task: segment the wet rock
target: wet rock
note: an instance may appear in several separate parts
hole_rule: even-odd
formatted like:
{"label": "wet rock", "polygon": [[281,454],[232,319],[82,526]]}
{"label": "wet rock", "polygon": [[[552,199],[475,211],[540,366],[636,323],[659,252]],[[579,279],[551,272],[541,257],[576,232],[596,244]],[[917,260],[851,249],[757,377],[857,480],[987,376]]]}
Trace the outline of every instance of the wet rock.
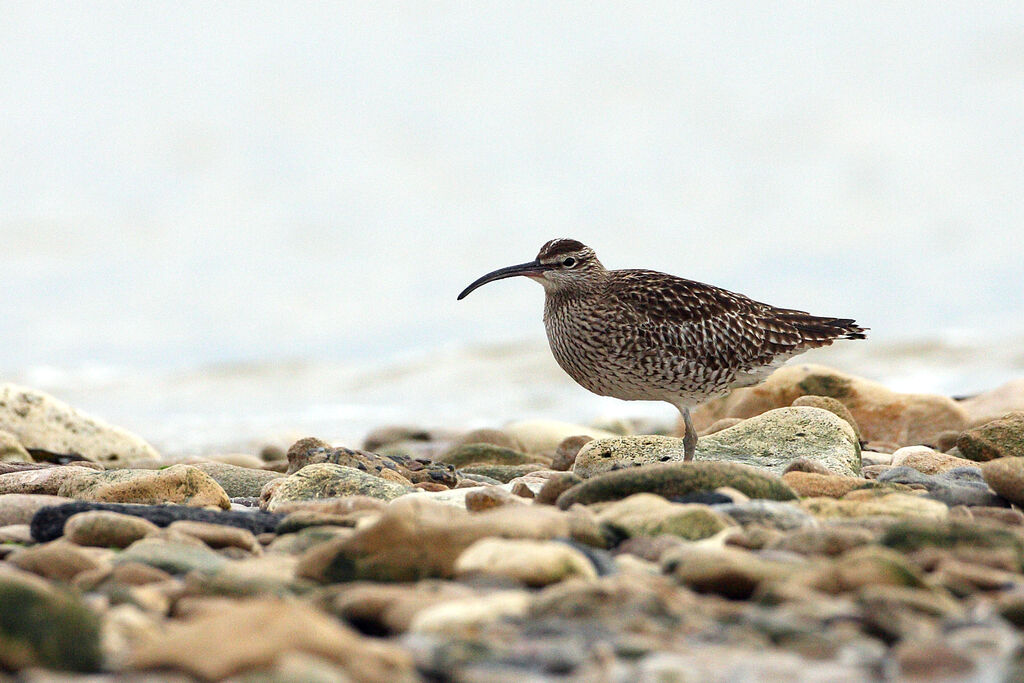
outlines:
{"label": "wet rock", "polygon": [[275,512],[280,503],[355,495],[368,496],[385,500],[390,500],[412,492],[412,487],[393,482],[355,468],[326,463],[306,465],[295,473],[281,480],[274,488],[265,507],[266,511]]}
{"label": "wet rock", "polygon": [[1007,500],[1019,506],[1024,506],[1024,457],[1005,457],[983,463],[981,470],[985,482],[998,494]]}
{"label": "wet rock", "polygon": [[81,546],[124,548],[160,529],[157,525],[143,518],[104,510],[92,510],[70,516],[64,524],[64,535],[67,540]]}
{"label": "wet rock", "polygon": [[975,461],[987,461],[1005,457],[1024,457],[1024,412],[1014,412],[978,426],[963,431],[957,440],[956,446],[963,457]]}
{"label": "wet rock", "polygon": [[57,495],[62,485],[70,479],[81,476],[86,476],[95,471],[86,468],[74,466],[58,466],[0,474],[0,494],[34,494]]}
{"label": "wet rock", "polygon": [[858,500],[823,498],[809,498],[801,501],[799,506],[819,519],[851,518],[877,516],[910,517],[921,517],[933,519],[943,519],[948,513],[948,507],[940,502],[923,497],[899,493],[892,493],[873,498]]}
{"label": "wet rock", "polygon": [[617,436],[611,432],[581,425],[549,420],[528,420],[511,423],[502,430],[521,445],[526,453],[553,453],[562,441],[569,437],[583,435],[596,439]]}
{"label": "wet rock", "polygon": [[815,407],[827,410],[844,420],[850,425],[854,432],[858,442],[862,440],[859,428],[855,420],[846,405],[837,399],[828,396],[810,395],[805,395],[797,398],[791,405],[793,407]]}
{"label": "wet rock", "polygon": [[584,445],[593,440],[591,436],[578,435],[566,438],[557,447],[552,461],[551,468],[557,471],[568,471],[573,468],[577,455]]}
{"label": "wet rock", "polygon": [[193,466],[208,475],[221,486],[230,498],[251,497],[259,497],[262,488],[268,481],[283,477],[281,473],[224,463],[216,462],[212,463],[198,463]]}
{"label": "wet rock", "polygon": [[946,454],[924,446],[906,446],[893,453],[890,464],[894,467],[909,467],[925,474],[939,474],[955,468],[977,466],[974,461]]}
{"label": "wet rock", "polygon": [[162,470],[135,470],[127,469],[85,473],[65,480],[58,491],[60,496],[93,502],[119,502],[145,504],[174,503],[195,507],[214,506],[227,509],[231,506],[228,496],[216,481],[195,467],[186,465],[175,465]]}
{"label": "wet rock", "polygon": [[141,438],[123,429],[108,424],[99,419],[81,412],[43,392],[12,384],[2,384],[0,388],[0,429],[13,435],[27,451],[35,449],[61,454],[76,454],[89,460],[106,464],[126,465],[138,461],[159,459],[159,454]]}
{"label": "wet rock", "polygon": [[478,540],[488,537],[537,539],[542,540],[575,536],[582,533],[597,534],[595,521],[593,531],[575,528],[572,516],[545,506],[524,506],[508,507],[472,514],[454,507],[425,500],[416,496],[397,500],[389,505],[375,523],[359,529],[350,537],[328,542],[313,548],[303,556],[296,571],[301,576],[323,582],[347,581],[365,579],[380,581],[411,581],[423,578],[448,578],[452,576],[455,560],[468,547]]}
{"label": "wet rock", "polygon": [[[30,523],[36,513],[42,508],[66,503],[68,499],[55,496],[36,494],[2,494],[0,498],[0,526],[5,526],[13,524],[25,524]],[[58,535],[44,540],[53,540],[61,535]]]}
{"label": "wet rock", "polygon": [[438,461],[460,468],[476,465],[520,465],[537,462],[537,458],[515,450],[487,443],[471,443],[457,446],[438,457]]}
{"label": "wet rock", "polygon": [[94,672],[100,669],[102,662],[100,643],[100,619],[73,594],[53,588],[37,577],[7,568],[0,568],[0,643],[0,669],[8,671],[22,671],[32,667],[81,672]]}
{"label": "wet rock", "polygon": [[[44,498],[42,502],[34,502],[33,514],[30,519],[33,538],[43,543],[61,537],[64,533],[66,521],[72,516],[89,510],[105,510],[143,518],[161,527],[165,527],[175,521],[182,520],[201,521],[247,529],[255,534],[273,531],[283,519],[284,515],[259,512],[218,511],[175,505],[138,505],[107,503],[69,502],[65,499],[53,497],[35,496],[31,498]],[[0,512],[3,503],[0,499]]]}
{"label": "wet rock", "polygon": [[544,465],[538,464],[506,465],[495,465],[479,464],[466,467],[459,470],[459,474],[482,475],[490,479],[495,480],[501,483],[508,483],[515,479],[544,469]]}
{"label": "wet rock", "polygon": [[903,394],[892,391],[877,383],[819,365],[802,364],[785,366],[775,372],[761,385],[733,391],[729,396],[709,402],[697,408],[693,414],[695,426],[700,429],[723,417],[749,418],[769,410],[791,405],[798,397],[806,395],[826,396],[837,399],[849,409],[859,428],[864,439],[870,442],[890,442],[900,445],[929,444],[942,431],[965,429],[969,419],[967,411],[959,404],[948,397],[923,394]]}
{"label": "wet rock", "polygon": [[411,657],[395,645],[361,637],[329,616],[304,604],[287,600],[264,599],[240,601],[215,612],[203,614],[184,622],[170,624],[162,637],[143,645],[132,653],[128,665],[129,670],[167,670],[182,671],[206,680],[218,680],[271,666],[287,653],[306,653],[337,664],[352,681],[387,681],[398,683],[417,680]]}
{"label": "wet rock", "polygon": [[0,462],[17,462],[32,463],[33,459],[26,449],[23,447],[16,437],[8,432],[0,430]]}
{"label": "wet rock", "polygon": [[816,519],[795,504],[768,500],[751,500],[742,502],[716,505],[714,509],[732,519],[742,526],[758,526],[785,531],[817,526]]}
{"label": "wet rock", "polygon": [[598,521],[612,529],[614,533],[623,537],[646,536],[657,536],[663,534],[671,534],[689,540],[698,540],[712,536],[733,525],[732,520],[706,505],[672,503],[660,496],[644,493],[639,493],[603,507],[597,516]]}
{"label": "wet rock", "polygon": [[907,467],[894,467],[879,475],[877,481],[881,483],[900,484],[926,489],[928,497],[942,502],[949,506],[961,505],[972,506],[1000,506],[1006,504],[991,491],[982,477],[982,473],[977,467],[959,468],[946,471],[940,474],[928,475]]}
{"label": "wet rock", "polygon": [[564,510],[576,503],[588,504],[622,499],[636,493],[654,493],[670,499],[695,492],[712,491],[724,486],[732,487],[753,498],[765,498],[783,500],[796,499],[795,493],[778,478],[744,465],[722,462],[691,462],[652,465],[605,473],[591,478],[561,494],[556,503]]}
{"label": "wet rock", "polygon": [[860,488],[883,487],[875,482],[858,477],[854,477],[793,471],[783,475],[782,480],[801,497],[829,497],[840,498],[850,492]]}
{"label": "wet rock", "polygon": [[748,419],[732,427],[700,439],[695,460],[725,460],[762,467],[779,475],[792,460],[803,458],[818,462],[835,474],[855,476],[861,471],[859,442],[850,424],[825,409],[809,407],[788,407],[769,411]]}
{"label": "wet rock", "polygon": [[475,542],[460,554],[454,565],[454,571],[457,578],[484,576],[500,577],[517,581],[531,587],[541,587],[571,578],[592,579],[598,576],[593,565],[584,554],[564,543],[521,539],[484,538]]}

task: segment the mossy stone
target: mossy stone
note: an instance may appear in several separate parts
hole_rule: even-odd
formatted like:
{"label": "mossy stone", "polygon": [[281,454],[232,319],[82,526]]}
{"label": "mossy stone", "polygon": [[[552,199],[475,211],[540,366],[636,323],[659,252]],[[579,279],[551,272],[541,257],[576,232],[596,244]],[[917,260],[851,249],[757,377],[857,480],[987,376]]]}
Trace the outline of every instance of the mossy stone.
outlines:
{"label": "mossy stone", "polygon": [[17,577],[0,574],[0,669],[16,670],[37,666],[53,669],[83,672],[97,672],[102,662],[100,643],[100,619],[72,594],[57,590],[49,590]]}
{"label": "mossy stone", "polygon": [[657,494],[669,499],[700,491],[711,491],[726,486],[734,488],[750,498],[780,500],[794,500],[798,497],[780,478],[747,466],[725,462],[711,461],[661,464],[615,471],[593,477],[559,495],[557,505],[564,510],[576,503],[588,504],[622,499],[633,494],[645,492]]}
{"label": "mossy stone", "polygon": [[460,468],[478,464],[501,465],[510,466],[527,464],[538,460],[516,450],[488,443],[472,443],[456,446],[439,457],[438,461]]}

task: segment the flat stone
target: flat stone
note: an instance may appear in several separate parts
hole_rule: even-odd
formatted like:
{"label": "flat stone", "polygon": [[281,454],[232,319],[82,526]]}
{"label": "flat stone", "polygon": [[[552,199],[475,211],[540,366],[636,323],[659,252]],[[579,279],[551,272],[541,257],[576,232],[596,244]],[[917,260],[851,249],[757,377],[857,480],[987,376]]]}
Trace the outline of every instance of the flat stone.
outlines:
{"label": "flat stone", "polygon": [[983,479],[980,469],[974,466],[967,468],[957,468],[934,475],[928,475],[907,467],[894,467],[879,475],[876,481],[880,483],[900,484],[928,490],[928,497],[942,502],[949,506],[963,505],[968,506],[1004,506],[1005,502],[991,491]]}
{"label": "flat stone", "polygon": [[745,465],[723,462],[689,462],[651,465],[610,472],[592,477],[562,493],[557,500],[558,507],[565,509],[576,503],[588,504],[622,499],[636,493],[653,493],[670,499],[699,491],[713,491],[724,486],[731,487],[752,498],[765,498],[783,500],[796,499],[796,494],[777,477]]}
{"label": "flat stone", "polygon": [[355,468],[326,463],[320,463],[306,466],[277,483],[270,496],[266,506],[267,511],[274,512],[281,503],[298,501],[340,497],[354,495],[367,496],[384,500],[390,500],[412,492],[412,487],[393,482]]}
{"label": "flat stone", "polygon": [[141,438],[123,429],[108,424],[97,418],[81,412],[41,391],[12,384],[2,384],[0,388],[0,429],[13,435],[27,451],[35,449],[52,453],[77,455],[96,462],[125,465],[138,461],[159,459],[159,453]]}
{"label": "flat stone", "polygon": [[34,494],[57,495],[62,485],[68,480],[95,472],[86,468],[74,466],[58,466],[0,474],[0,494]]}
{"label": "flat stone", "polygon": [[545,469],[544,465],[537,463],[530,463],[519,465],[498,465],[480,464],[468,466],[459,470],[460,475],[481,475],[497,481],[504,484],[510,482],[514,479],[519,478],[534,472],[540,471]]}
{"label": "flat stone", "polygon": [[254,552],[259,550],[260,546],[253,533],[245,529],[198,521],[181,520],[172,523],[167,527],[169,531],[185,534],[196,538],[212,548],[217,549],[229,547],[239,548],[248,552]]}
{"label": "flat stone", "polygon": [[93,554],[80,547],[65,541],[59,540],[20,550],[8,557],[6,561],[13,566],[39,575],[45,578],[60,581],[69,581],[82,572],[93,570],[102,566],[102,562]]}
{"label": "flat stone", "polygon": [[196,507],[214,506],[224,509],[230,508],[230,500],[222,487],[208,475],[193,466],[185,465],[174,465],[162,470],[135,470],[129,469],[88,472],[68,479],[60,486],[59,495],[89,502],[117,502],[143,504],[174,503]]}
{"label": "flat stone", "polygon": [[937,451],[926,446],[908,446],[899,449],[893,453],[889,464],[894,467],[909,467],[925,474],[939,474],[955,468],[969,466],[974,466],[978,464],[971,460],[950,455]]}
{"label": "flat stone", "polygon": [[[27,524],[31,522],[35,514],[42,508],[67,503],[67,499],[63,497],[38,494],[2,494],[0,498],[0,526],[5,526],[13,524]],[[53,540],[62,534],[58,534],[44,540]]]}
{"label": "flat stone", "polygon": [[115,564],[135,562],[151,566],[174,575],[185,574],[191,571],[198,570],[213,572],[230,560],[210,549],[205,545],[197,541],[185,542],[154,536],[150,536],[134,543],[115,557]]}
{"label": "flat stone", "polygon": [[78,545],[87,546],[124,548],[160,529],[157,525],[140,517],[102,510],[92,510],[71,515],[64,524],[64,535],[67,540]]}
{"label": "flat stone", "polygon": [[861,488],[880,487],[876,482],[858,477],[852,477],[828,474],[829,475],[805,472],[793,471],[783,475],[782,480],[801,497],[818,497],[823,496],[839,498],[854,490]]}
{"label": "flat stone", "polygon": [[892,493],[866,500],[853,500],[826,498],[809,498],[802,500],[800,504],[803,509],[820,519],[849,518],[877,516],[910,517],[920,517],[934,519],[944,519],[948,513],[948,507],[940,502],[919,496],[897,493]]}

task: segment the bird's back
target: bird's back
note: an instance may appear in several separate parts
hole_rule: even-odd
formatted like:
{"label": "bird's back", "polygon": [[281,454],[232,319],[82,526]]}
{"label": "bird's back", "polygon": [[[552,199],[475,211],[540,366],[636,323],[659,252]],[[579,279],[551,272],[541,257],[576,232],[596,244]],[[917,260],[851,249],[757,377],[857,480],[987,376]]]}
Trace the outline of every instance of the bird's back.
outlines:
{"label": "bird's back", "polygon": [[737,386],[754,385],[791,356],[811,348],[829,345],[837,338],[864,338],[864,330],[852,320],[809,315],[802,311],[775,308],[721,288],[649,270],[607,270],[601,280],[579,290],[548,293],[545,306],[545,324],[552,351],[560,366],[584,387],[596,393],[629,400],[665,400],[675,403],[698,403]]}

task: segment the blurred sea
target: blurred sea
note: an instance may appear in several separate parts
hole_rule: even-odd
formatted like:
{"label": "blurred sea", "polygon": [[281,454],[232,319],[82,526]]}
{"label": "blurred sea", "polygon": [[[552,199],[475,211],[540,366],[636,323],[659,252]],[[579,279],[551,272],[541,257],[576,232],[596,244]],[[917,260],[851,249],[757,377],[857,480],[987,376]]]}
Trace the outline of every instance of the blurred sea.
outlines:
{"label": "blurred sea", "polygon": [[618,3],[0,3],[0,379],[33,385],[143,435],[168,453],[246,447],[264,440],[310,434],[354,444],[374,425],[397,422],[461,428],[535,416],[585,421],[604,415],[643,415],[671,421],[673,408],[592,397],[560,372],[543,342],[540,288],[526,281],[495,283],[456,303],[461,287],[491,269],[531,259],[546,239],[569,235],[593,246],[608,267],[649,267],[717,284],[777,305],[854,318],[873,329],[869,339],[798,357],[794,362],[824,362],[904,390],[970,394],[1024,374],[1024,281],[1018,244],[1024,213],[1024,6],[1019,3],[919,3],[653,2],[639,8]]}

